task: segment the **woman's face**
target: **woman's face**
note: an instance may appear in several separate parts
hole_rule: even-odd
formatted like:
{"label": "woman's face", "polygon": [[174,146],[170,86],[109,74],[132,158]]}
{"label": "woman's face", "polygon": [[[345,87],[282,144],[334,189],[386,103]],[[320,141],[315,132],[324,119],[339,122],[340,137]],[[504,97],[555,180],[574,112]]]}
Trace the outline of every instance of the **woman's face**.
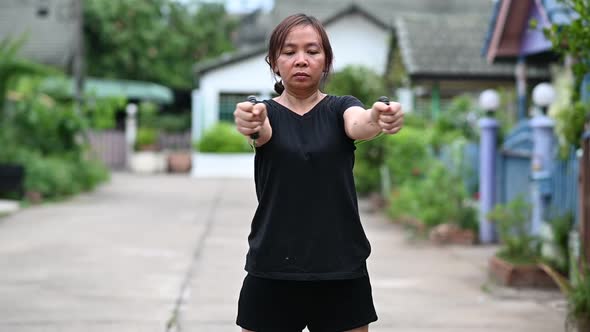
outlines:
{"label": "woman's face", "polygon": [[321,37],[313,27],[309,25],[303,26],[296,26],[289,32],[282,48],[276,62],[276,68],[273,68],[275,72],[279,72],[285,86],[289,90],[311,90],[318,89],[323,73],[325,66],[325,54],[322,45]]}

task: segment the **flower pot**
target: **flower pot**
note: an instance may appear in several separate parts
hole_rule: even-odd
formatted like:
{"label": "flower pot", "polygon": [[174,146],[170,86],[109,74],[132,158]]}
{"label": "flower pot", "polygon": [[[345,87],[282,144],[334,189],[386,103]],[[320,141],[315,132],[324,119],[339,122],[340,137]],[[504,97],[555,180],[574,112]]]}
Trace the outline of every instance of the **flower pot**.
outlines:
{"label": "flower pot", "polygon": [[133,172],[145,174],[152,174],[161,172],[165,171],[166,167],[166,160],[163,154],[158,152],[143,151],[132,154],[130,161],[130,167]]}
{"label": "flower pot", "polygon": [[494,255],[489,262],[489,273],[491,278],[504,286],[512,287],[535,288],[555,288],[556,286],[555,282],[551,278],[551,277],[535,264],[519,265],[514,264]]}
{"label": "flower pot", "polygon": [[191,169],[192,161],[191,163],[192,156],[190,152],[170,152],[167,157],[168,165],[168,170],[173,173],[188,173]]}
{"label": "flower pot", "polygon": [[475,233],[471,230],[460,229],[457,225],[451,224],[440,224],[435,227],[430,231],[429,236],[430,240],[436,244],[441,245],[448,244],[469,245],[473,245],[475,242]]}

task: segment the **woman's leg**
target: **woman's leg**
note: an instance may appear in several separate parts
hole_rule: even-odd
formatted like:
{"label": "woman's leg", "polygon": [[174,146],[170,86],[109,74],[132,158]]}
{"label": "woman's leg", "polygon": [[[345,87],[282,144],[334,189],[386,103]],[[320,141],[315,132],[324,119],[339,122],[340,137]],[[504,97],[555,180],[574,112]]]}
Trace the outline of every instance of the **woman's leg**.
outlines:
{"label": "woman's leg", "polygon": [[351,330],[350,330],[344,332],[367,332],[369,331],[368,326],[369,325],[365,325],[365,326]]}

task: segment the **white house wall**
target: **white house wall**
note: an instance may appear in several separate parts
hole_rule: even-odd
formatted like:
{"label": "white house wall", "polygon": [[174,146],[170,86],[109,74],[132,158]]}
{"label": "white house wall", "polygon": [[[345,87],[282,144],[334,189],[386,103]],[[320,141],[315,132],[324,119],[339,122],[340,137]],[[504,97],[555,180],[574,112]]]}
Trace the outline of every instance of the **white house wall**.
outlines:
{"label": "white house wall", "polygon": [[349,65],[362,65],[370,68],[381,75],[385,73],[390,43],[390,32],[378,26],[369,21],[364,17],[358,14],[348,15],[326,27],[327,32],[331,42],[334,54],[334,70],[338,71]]}
{"label": "white house wall", "polygon": [[[218,121],[219,103],[219,97],[220,93],[231,93],[242,94],[254,93],[260,96],[269,96],[273,90],[274,84],[268,64],[264,60],[265,54],[261,54],[240,62],[233,63],[206,73],[202,77],[200,81],[200,90],[197,98],[193,98],[193,103],[197,102],[200,106],[196,108],[201,115],[197,114],[193,117],[197,123],[193,126],[193,138],[196,139],[200,138],[202,131],[214,124]],[[200,97],[200,101],[194,100]]]}
{"label": "white house wall", "polygon": [[[206,72],[200,79],[200,90],[193,94],[193,139],[198,140],[204,130],[217,122],[219,117],[219,93],[256,93],[260,96],[270,96],[273,91],[274,82],[267,64],[264,60],[265,54],[259,54],[248,59]],[[334,53],[334,70],[338,71],[349,65],[362,65],[370,68],[379,74],[384,74],[387,66],[387,60],[390,41],[390,32],[374,24],[361,15],[353,14],[345,16],[326,27]]]}

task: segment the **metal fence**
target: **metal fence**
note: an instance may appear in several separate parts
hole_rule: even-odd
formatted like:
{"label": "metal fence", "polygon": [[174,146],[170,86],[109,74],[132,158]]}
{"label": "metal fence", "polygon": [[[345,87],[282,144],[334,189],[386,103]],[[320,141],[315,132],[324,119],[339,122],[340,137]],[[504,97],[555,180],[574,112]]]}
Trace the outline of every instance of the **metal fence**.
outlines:
{"label": "metal fence", "polygon": [[183,133],[162,133],[159,135],[158,146],[163,150],[190,150],[192,147],[192,138],[191,133],[192,132],[188,131]]}
{"label": "metal fence", "polygon": [[[116,170],[124,169],[126,166],[126,143],[124,131],[111,130],[105,131],[92,131],[88,133],[88,137],[93,155],[95,156],[111,169]],[[161,150],[190,150],[192,145],[191,142],[191,131],[182,133],[160,133],[158,140],[158,145]]]}
{"label": "metal fence", "polygon": [[126,147],[125,134],[123,131],[111,130],[106,131],[92,131],[88,133],[88,137],[93,155],[95,156],[111,169],[123,169],[126,165]]}
{"label": "metal fence", "polygon": [[552,176],[553,192],[551,199],[548,218],[562,216],[568,213],[572,213],[576,221],[579,220],[578,198],[579,196],[578,189],[579,163],[575,149],[571,148],[567,159],[560,159],[554,164],[554,168]]}

